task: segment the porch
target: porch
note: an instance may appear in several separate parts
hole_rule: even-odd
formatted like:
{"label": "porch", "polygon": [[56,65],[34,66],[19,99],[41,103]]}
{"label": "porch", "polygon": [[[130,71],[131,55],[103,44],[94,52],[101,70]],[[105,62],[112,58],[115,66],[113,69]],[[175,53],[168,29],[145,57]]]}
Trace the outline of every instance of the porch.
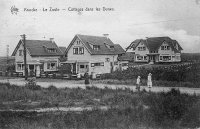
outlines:
{"label": "porch", "polygon": [[150,53],[148,54],[147,54],[149,61],[148,59],[149,64],[153,64],[159,61],[159,54],[157,53]]}
{"label": "porch", "polygon": [[[31,61],[27,61],[27,68],[28,76],[33,77],[33,76],[38,77],[40,77],[41,73],[46,72],[57,71],[58,64],[57,61],[53,60],[44,61],[44,60],[35,60]],[[25,74],[24,71],[25,67],[24,66],[24,62],[16,62],[16,72],[18,73],[22,73],[24,77]]]}
{"label": "porch", "polygon": [[73,76],[78,76],[76,77],[80,76],[84,76],[85,73],[89,72],[89,62],[87,61],[81,60],[83,61],[78,60],[80,61],[74,60],[67,60],[69,61],[61,62],[61,66],[63,64],[70,64],[71,66],[72,77]]}

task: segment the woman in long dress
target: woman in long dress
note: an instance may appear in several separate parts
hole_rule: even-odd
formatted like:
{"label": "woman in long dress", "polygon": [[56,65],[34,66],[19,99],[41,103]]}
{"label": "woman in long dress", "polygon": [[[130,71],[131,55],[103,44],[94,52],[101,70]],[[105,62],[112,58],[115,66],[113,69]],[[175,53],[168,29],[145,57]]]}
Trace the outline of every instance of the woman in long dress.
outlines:
{"label": "woman in long dress", "polygon": [[136,88],[139,92],[140,90],[140,78],[142,77],[138,76],[136,82]]}
{"label": "woman in long dress", "polygon": [[147,81],[147,85],[149,89],[149,92],[152,87],[152,74],[150,73],[149,72]]}

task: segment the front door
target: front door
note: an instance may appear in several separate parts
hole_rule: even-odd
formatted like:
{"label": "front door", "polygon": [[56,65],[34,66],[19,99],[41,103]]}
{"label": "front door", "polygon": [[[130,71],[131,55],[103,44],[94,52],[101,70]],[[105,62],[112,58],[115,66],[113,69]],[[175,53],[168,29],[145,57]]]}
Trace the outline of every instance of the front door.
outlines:
{"label": "front door", "polygon": [[154,55],[150,55],[149,58],[150,63],[154,63],[155,61],[155,56]]}
{"label": "front door", "polygon": [[29,65],[30,75],[30,76],[34,76],[35,75],[34,66],[35,65]]}
{"label": "front door", "polygon": [[75,74],[76,74],[76,63],[73,63],[72,66],[72,73]]}

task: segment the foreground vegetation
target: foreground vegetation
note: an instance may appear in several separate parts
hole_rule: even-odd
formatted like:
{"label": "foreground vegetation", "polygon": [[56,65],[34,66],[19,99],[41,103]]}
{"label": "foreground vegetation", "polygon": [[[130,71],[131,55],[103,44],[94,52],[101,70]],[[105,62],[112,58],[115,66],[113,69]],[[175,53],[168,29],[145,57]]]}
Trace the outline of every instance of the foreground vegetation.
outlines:
{"label": "foreground vegetation", "polygon": [[[153,85],[156,86],[178,87],[200,87],[200,62],[194,62],[192,63],[187,63],[163,65],[151,65],[147,67],[146,66],[136,67],[131,67],[126,70],[122,71],[116,71],[112,73],[103,74],[102,77],[102,78],[104,81],[104,83],[108,83],[117,84],[115,83],[122,84],[136,84],[135,82],[137,77],[140,76],[141,76],[142,80],[142,85],[146,85],[146,80],[149,73],[152,73]],[[110,78],[109,82],[105,81]]]}
{"label": "foreground vegetation", "polygon": [[[195,128],[200,127],[200,96],[194,94],[194,95],[183,94],[179,91],[174,89],[168,92],[155,93],[151,92],[141,91],[140,93],[131,91],[130,89],[118,89],[114,90],[109,88],[101,89],[94,87],[86,87],[86,89],[76,88],[72,89],[68,88],[59,89],[53,86],[46,88],[42,88],[36,85],[28,85],[24,87],[20,87],[15,85],[12,85],[8,84],[0,84],[0,128],[13,129],[13,128],[28,129],[32,129],[39,128],[43,129],[82,128],[125,128],[123,129],[132,128],[148,128],[152,129],[159,128],[175,128],[179,129],[186,128]],[[33,109],[51,107],[73,107],[84,107],[86,106],[90,106],[94,109],[75,112],[65,112],[61,111],[53,112],[39,113],[35,111],[31,112],[26,112],[29,109]],[[100,106],[106,106],[107,110],[100,110]],[[24,112],[17,112],[16,109],[22,109]],[[15,111],[8,111],[12,109]]]}

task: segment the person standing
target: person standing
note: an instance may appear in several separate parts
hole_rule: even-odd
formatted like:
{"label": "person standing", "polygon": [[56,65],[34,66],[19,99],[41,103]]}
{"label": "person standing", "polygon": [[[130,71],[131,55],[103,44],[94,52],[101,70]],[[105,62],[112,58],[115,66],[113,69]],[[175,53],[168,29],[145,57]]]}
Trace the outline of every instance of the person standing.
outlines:
{"label": "person standing", "polygon": [[140,91],[140,78],[142,77],[138,76],[136,82],[136,88],[138,91],[139,93]]}
{"label": "person standing", "polygon": [[87,72],[84,74],[85,80],[85,84],[89,84],[89,74]]}
{"label": "person standing", "polygon": [[148,75],[147,81],[147,85],[149,89],[149,91],[151,91],[152,85],[152,74],[150,72]]}

